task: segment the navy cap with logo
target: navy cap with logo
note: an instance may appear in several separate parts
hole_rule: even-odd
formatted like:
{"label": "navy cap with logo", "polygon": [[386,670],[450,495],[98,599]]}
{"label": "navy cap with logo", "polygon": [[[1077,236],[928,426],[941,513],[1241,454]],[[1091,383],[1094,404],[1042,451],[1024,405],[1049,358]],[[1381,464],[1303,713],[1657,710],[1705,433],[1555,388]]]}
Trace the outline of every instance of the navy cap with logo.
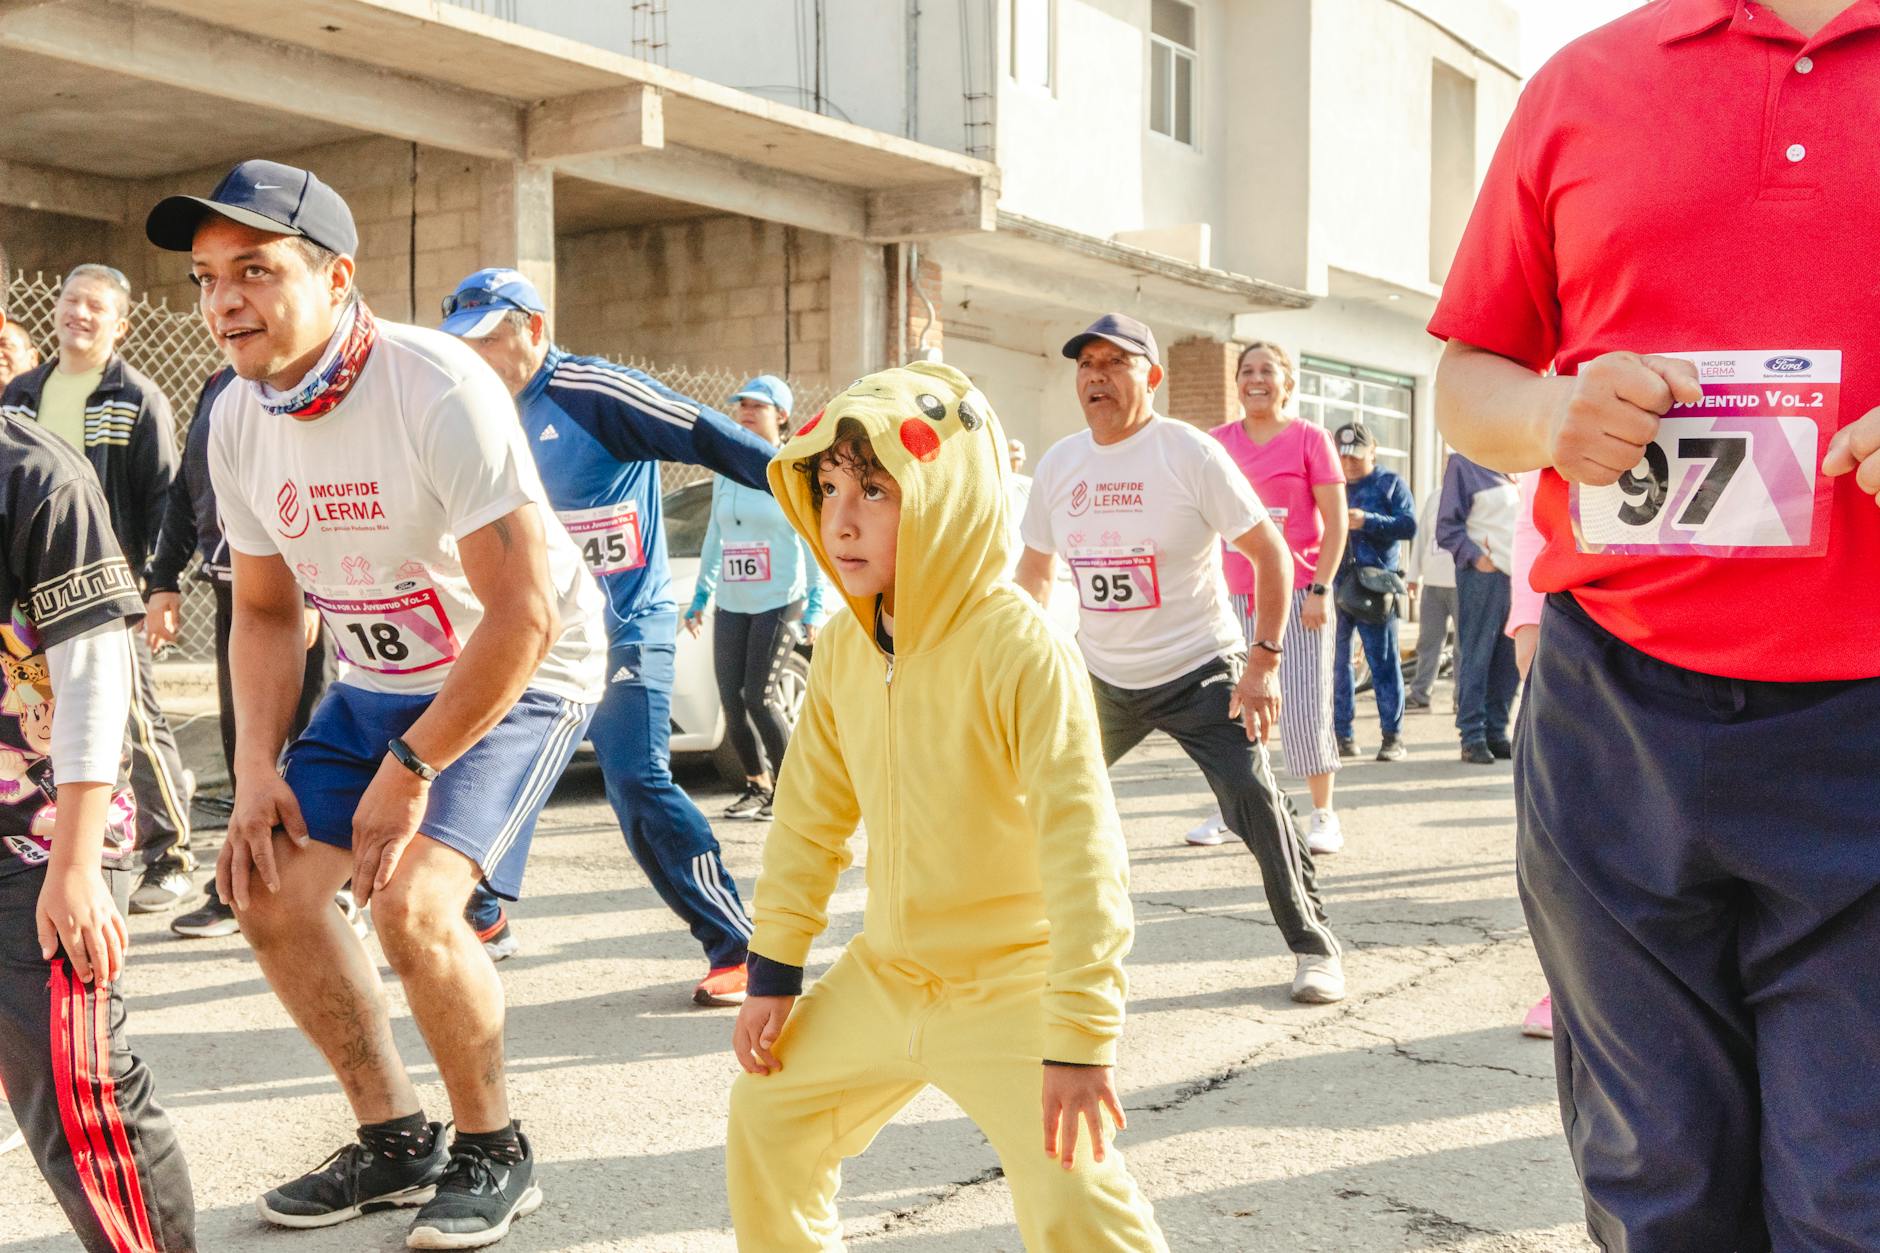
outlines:
{"label": "navy cap with logo", "polygon": [[1068,341],[1062,350],[1064,357],[1076,360],[1085,346],[1093,339],[1103,339],[1133,354],[1146,357],[1152,365],[1159,365],[1159,350],[1153,333],[1145,323],[1120,313],[1107,313],[1095,321],[1085,330]]}
{"label": "navy cap with logo", "polygon": [[1366,427],[1358,423],[1347,423],[1336,432],[1334,439],[1339,456],[1361,456],[1364,452],[1376,448],[1376,439]]}
{"label": "navy cap with logo", "polygon": [[157,248],[188,253],[203,218],[212,213],[265,232],[298,236],[338,254],[356,254],[359,238],[353,217],[343,197],[308,171],[262,159],[243,161],[228,172],[208,197],[174,195],[161,200],[146,219],[146,235]]}

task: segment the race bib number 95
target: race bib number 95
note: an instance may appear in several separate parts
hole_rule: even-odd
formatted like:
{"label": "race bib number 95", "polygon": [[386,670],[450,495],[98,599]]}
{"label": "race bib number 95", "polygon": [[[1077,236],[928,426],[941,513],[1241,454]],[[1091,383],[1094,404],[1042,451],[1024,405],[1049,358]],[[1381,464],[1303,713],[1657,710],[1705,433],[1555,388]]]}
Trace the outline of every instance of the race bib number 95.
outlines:
{"label": "race bib number 95", "polygon": [[1609,487],[1571,486],[1570,506],[1579,551],[1596,554],[1731,557],[1819,556],[1827,547],[1833,485],[1818,469],[1839,422],[1840,352],[1807,350],[1664,354],[1695,362],[1704,396],[1694,404],[1674,406],[1661,420],[1657,436],[1638,465]]}
{"label": "race bib number 95", "polygon": [[1077,550],[1069,556],[1068,563],[1078,589],[1081,608],[1095,612],[1127,612],[1154,609],[1160,605],[1159,583],[1153,549],[1145,545]]}

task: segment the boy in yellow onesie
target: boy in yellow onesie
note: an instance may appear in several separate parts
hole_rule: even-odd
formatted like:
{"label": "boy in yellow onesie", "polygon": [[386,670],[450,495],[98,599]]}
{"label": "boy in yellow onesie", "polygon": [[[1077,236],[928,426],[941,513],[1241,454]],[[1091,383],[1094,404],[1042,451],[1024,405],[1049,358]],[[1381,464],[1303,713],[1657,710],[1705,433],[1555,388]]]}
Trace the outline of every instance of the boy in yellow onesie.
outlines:
{"label": "boy in yellow onesie", "polygon": [[[1025,1245],[1035,1253],[1165,1252],[1152,1212],[1105,1136],[1101,1110],[1124,1123],[1111,1072],[1124,1014],[1123,958],[1134,935],[1124,843],[1104,769],[1091,694],[1077,650],[1003,574],[1008,565],[1005,438],[987,402],[957,369],[922,362],[863,378],[802,427],[770,466],[770,484],[786,515],[841,586],[851,611],[824,628],[804,708],[781,772],[756,900],[749,995],[733,1036],[743,1074],[733,1088],[727,1154],[730,1204],[741,1249],[769,1253],[843,1248],[835,1203],[842,1158],[858,1153],[929,1082],[957,1101],[1002,1157]],[[799,1004],[803,967],[861,819],[869,841],[864,929]]]}

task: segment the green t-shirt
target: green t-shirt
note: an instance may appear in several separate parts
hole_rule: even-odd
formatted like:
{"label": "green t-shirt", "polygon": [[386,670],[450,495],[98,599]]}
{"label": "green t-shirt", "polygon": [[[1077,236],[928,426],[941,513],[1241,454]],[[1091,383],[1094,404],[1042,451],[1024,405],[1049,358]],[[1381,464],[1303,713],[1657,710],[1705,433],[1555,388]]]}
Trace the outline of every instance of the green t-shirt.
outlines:
{"label": "green t-shirt", "polygon": [[104,367],[80,374],[71,374],[54,368],[44,386],[37,418],[42,426],[58,436],[82,454],[85,447],[85,409],[87,400],[100,384]]}

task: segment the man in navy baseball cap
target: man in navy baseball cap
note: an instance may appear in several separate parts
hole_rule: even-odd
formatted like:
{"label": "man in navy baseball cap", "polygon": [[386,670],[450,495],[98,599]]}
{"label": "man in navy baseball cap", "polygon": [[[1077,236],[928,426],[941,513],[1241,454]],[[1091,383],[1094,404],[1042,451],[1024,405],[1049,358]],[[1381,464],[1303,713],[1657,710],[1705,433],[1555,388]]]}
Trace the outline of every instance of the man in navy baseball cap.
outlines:
{"label": "man in navy baseball cap", "polygon": [[160,201],[147,216],[146,235],[159,249],[189,252],[197,229],[206,215],[213,213],[261,231],[301,237],[330,252],[350,256],[358,251],[358,234],[351,211],[343,198],[309,171],[266,160],[244,160],[227,173],[208,198],[175,194]]}
{"label": "man in navy baseball cap", "polygon": [[1070,339],[1063,347],[1062,356],[1075,361],[1085,346],[1093,339],[1105,340],[1132,354],[1145,357],[1151,366],[1160,367],[1159,351],[1153,332],[1145,323],[1123,314],[1111,312],[1100,317],[1084,331]]}

